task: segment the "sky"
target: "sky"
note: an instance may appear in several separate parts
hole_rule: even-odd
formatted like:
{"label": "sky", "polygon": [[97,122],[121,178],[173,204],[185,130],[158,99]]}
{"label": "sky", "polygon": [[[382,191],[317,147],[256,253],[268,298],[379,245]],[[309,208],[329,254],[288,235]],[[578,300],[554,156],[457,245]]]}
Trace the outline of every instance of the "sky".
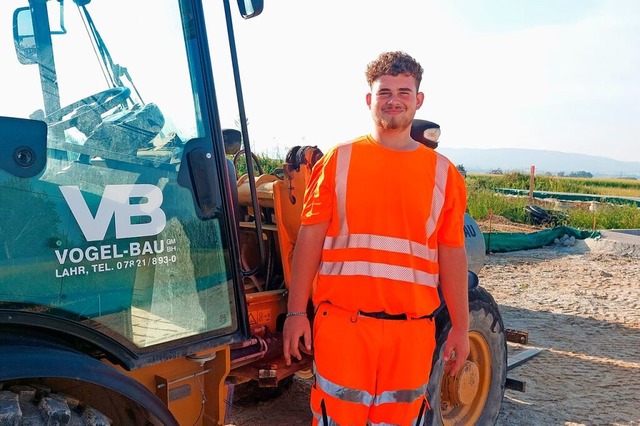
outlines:
{"label": "sky", "polygon": [[425,94],[425,103],[415,117],[434,121],[442,127],[441,148],[528,148],[587,154],[625,161],[640,162],[640,1],[636,0],[334,0],[311,2],[289,0],[266,0],[263,14],[251,20],[234,20],[250,139],[254,152],[281,154],[294,145],[315,145],[323,150],[371,131],[371,117],[364,98],[369,89],[363,76],[367,64],[383,51],[403,50],[418,60],[425,69],[421,89]]}

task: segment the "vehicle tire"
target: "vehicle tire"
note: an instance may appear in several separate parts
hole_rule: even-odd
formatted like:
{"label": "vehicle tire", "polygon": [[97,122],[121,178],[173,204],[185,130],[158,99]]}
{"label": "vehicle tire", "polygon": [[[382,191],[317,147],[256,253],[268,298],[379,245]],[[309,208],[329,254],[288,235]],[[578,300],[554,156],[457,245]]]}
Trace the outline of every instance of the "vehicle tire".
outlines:
{"label": "vehicle tire", "polygon": [[525,206],[525,210],[529,217],[531,223],[537,225],[542,225],[551,221],[552,218],[548,211],[537,206],[533,205]]}
{"label": "vehicle tire", "polygon": [[76,425],[106,426],[111,425],[111,420],[99,411],[82,403],[74,397],[64,394],[52,392],[50,388],[36,384],[32,385],[12,385],[0,391],[0,425],[19,425],[26,424],[34,426],[57,425],[71,424]]}
{"label": "vehicle tire", "polygon": [[448,311],[444,308],[436,318],[436,349],[434,355],[431,375],[427,390],[431,409],[426,413],[425,425],[491,425],[496,423],[504,394],[507,369],[507,357],[506,336],[502,319],[496,303],[491,295],[481,287],[477,287],[469,292],[470,332],[469,330],[470,353],[461,373],[454,378],[450,378],[444,374],[443,350],[451,325]]}

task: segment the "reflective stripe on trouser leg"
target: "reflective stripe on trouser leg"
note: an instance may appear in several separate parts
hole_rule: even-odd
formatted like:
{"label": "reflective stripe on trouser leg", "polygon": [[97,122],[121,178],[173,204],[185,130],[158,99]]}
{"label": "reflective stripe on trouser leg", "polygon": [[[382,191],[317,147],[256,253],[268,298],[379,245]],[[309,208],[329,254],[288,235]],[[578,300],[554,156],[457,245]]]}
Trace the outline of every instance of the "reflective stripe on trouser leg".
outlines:
{"label": "reflective stripe on trouser leg", "polygon": [[430,320],[391,321],[357,316],[328,304],[320,304],[314,320],[314,347],[316,378],[311,395],[311,407],[314,414],[314,424],[322,424],[322,410],[320,404],[324,401],[329,424],[350,425],[416,424],[425,396],[435,342],[434,335],[434,323]]}

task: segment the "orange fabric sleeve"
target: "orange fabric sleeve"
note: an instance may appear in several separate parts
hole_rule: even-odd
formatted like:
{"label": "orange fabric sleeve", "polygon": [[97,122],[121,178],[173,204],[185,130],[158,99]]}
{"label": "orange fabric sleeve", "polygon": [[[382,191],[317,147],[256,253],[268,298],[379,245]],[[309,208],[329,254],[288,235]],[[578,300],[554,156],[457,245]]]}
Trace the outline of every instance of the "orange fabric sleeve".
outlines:
{"label": "orange fabric sleeve", "polygon": [[438,243],[456,247],[464,246],[465,242],[464,233],[464,214],[466,211],[466,187],[464,179],[455,166],[450,161],[448,173],[446,189],[445,202],[440,220],[441,224],[438,234]]}
{"label": "orange fabric sleeve", "polygon": [[301,225],[310,225],[332,220],[334,208],[335,186],[336,151],[335,148],[330,150],[314,165],[309,182],[305,191],[303,209],[301,215]]}

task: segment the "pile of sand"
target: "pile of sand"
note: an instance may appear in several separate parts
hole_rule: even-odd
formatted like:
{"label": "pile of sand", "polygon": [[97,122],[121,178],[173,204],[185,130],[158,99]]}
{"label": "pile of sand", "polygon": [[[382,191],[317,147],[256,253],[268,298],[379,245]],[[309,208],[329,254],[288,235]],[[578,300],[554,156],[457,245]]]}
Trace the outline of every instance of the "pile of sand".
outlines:
{"label": "pile of sand", "polygon": [[602,238],[584,240],[590,251],[600,253],[606,253],[617,256],[636,258],[640,258],[640,230],[612,231],[601,231]]}

